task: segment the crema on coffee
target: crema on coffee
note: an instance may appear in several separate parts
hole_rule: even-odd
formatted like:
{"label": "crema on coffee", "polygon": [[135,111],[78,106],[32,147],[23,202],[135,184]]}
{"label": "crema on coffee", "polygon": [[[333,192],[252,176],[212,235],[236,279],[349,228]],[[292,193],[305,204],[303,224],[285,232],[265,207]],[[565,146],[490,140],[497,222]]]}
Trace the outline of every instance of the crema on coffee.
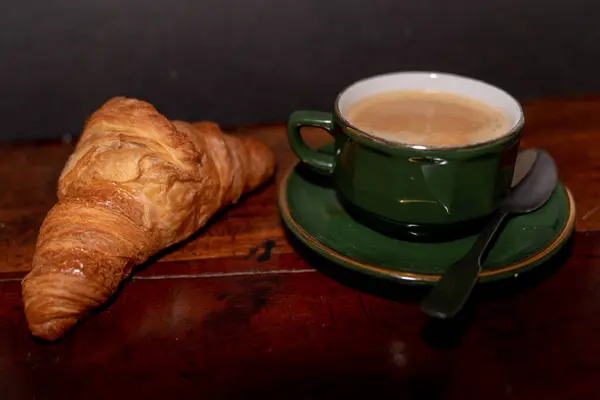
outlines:
{"label": "crema on coffee", "polygon": [[435,146],[460,146],[484,142],[503,136],[511,127],[511,120],[500,110],[477,100],[452,93],[422,90],[404,90],[379,93],[359,100],[350,106],[346,114],[347,119],[355,126],[368,134],[387,140],[412,145]]}

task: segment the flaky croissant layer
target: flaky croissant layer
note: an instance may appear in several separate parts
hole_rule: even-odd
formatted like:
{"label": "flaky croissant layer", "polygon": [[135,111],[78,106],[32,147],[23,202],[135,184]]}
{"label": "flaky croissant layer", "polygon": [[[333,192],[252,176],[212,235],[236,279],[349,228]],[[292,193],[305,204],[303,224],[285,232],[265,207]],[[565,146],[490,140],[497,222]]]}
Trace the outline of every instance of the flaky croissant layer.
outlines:
{"label": "flaky croissant layer", "polygon": [[47,215],[40,229],[32,269],[22,282],[22,293],[29,327],[33,335],[49,340],[58,339],[91,310],[102,304],[115,293],[121,281],[129,275],[133,267],[144,262],[153,254],[188,237],[204,225],[216,211],[237,201],[241,195],[254,189],[269,179],[274,170],[274,156],[265,145],[255,140],[224,134],[216,124],[209,122],[191,124],[180,121],[169,121],[151,105],[140,100],[117,97],[108,101],[87,120],[80,139],[62,171],[58,184],[58,202]]}

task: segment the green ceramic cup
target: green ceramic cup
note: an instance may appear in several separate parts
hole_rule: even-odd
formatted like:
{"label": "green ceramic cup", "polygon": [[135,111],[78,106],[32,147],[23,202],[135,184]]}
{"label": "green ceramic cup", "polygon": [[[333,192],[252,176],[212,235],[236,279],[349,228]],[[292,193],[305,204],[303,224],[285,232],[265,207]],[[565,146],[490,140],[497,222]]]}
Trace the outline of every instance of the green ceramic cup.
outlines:
{"label": "green ceramic cup", "polygon": [[[288,124],[288,138],[291,148],[304,164],[319,173],[330,177],[333,186],[344,202],[361,220],[376,227],[396,227],[428,231],[459,226],[475,221],[485,220],[499,205],[510,189],[524,118],[520,104],[506,92],[485,82],[451,74],[424,72],[399,72],[372,77],[354,83],[341,92],[336,99],[333,112],[309,111],[296,111],[291,114]],[[448,92],[476,99],[500,110],[511,120],[511,127],[501,136],[485,142],[452,147],[425,146],[386,141],[354,126],[346,116],[350,105],[367,96],[392,90],[427,90]],[[333,155],[309,148],[300,135],[301,127],[319,127],[330,133],[335,142]]]}

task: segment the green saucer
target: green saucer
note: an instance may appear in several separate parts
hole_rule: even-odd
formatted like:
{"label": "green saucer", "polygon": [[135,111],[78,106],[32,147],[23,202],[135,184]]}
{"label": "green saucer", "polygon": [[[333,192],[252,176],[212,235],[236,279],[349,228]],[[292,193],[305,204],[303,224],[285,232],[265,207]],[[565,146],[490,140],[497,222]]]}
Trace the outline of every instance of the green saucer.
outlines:
{"label": "green saucer", "polygon": [[[409,283],[432,283],[439,279],[440,275],[446,268],[465,254],[474,242],[475,235],[451,241],[430,243],[406,241],[384,235],[353,220],[342,207],[335,191],[327,185],[315,180],[310,172],[298,170],[303,167],[297,164],[285,174],[279,189],[279,206],[284,222],[294,235],[314,251],[342,266],[377,277]],[[575,205],[570,191],[559,183],[549,201],[535,212],[510,218],[496,240],[486,259],[481,276],[481,281],[488,281],[512,277],[541,264],[559,250],[569,237],[574,227],[575,215]]]}

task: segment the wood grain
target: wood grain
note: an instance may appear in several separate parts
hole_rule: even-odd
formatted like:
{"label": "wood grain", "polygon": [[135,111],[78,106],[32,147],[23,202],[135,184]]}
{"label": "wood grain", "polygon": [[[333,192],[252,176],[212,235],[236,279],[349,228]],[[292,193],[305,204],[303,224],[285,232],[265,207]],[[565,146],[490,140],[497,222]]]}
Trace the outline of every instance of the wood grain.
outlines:
{"label": "wood grain", "polygon": [[549,277],[519,281],[520,286],[486,287],[478,292],[478,306],[464,318],[450,324],[431,324],[415,305],[423,292],[355,276],[325,264],[317,271],[158,280],[137,279],[129,283],[109,308],[85,321],[57,344],[49,345],[31,340],[25,325],[19,294],[19,282],[0,282],[1,307],[0,354],[0,393],[3,399],[95,399],[140,397],[147,399],[180,398],[230,399],[253,398],[319,399],[324,398],[377,398],[392,394],[399,399],[524,399],[541,398],[550,400],[593,399],[597,394],[597,372],[600,349],[599,295],[597,290],[600,277],[597,258],[591,259],[585,255],[587,246],[597,243],[600,235],[578,233],[574,253],[566,264]]}

